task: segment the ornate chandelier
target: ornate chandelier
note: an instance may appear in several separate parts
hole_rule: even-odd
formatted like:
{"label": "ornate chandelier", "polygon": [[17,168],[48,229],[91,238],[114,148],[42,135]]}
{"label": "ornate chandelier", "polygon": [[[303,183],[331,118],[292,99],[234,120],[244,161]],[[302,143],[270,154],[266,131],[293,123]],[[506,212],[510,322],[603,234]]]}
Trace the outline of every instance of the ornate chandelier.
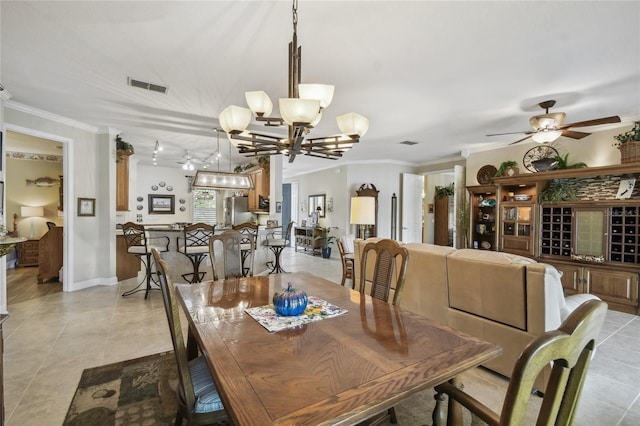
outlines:
{"label": "ornate chandelier", "polygon": [[[219,123],[242,155],[269,155],[282,154],[288,156],[290,164],[300,154],[329,159],[338,159],[356,143],[367,132],[369,125],[368,119],[356,113],[349,113],[336,117],[337,124],[342,134],[337,135],[304,139],[310,131],[320,121],[323,109],[329,106],[333,97],[334,86],[319,84],[301,84],[301,47],[297,43],[297,0],[293,0],[293,34],[289,49],[288,98],[279,98],[279,109],[282,117],[270,117],[274,104],[264,91],[245,92],[248,108],[230,105],[219,114]],[[270,135],[246,131],[253,113],[257,121],[271,127],[288,126],[288,137]]]}

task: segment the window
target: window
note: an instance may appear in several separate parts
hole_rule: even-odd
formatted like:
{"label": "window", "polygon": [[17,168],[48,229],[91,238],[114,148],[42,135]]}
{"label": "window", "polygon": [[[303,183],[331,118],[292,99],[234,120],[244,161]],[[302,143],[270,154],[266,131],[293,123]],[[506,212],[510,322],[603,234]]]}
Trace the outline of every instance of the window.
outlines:
{"label": "window", "polygon": [[200,222],[212,225],[217,224],[217,214],[216,205],[217,193],[215,190],[205,189],[194,189],[192,190],[193,210],[193,222],[198,223]]}

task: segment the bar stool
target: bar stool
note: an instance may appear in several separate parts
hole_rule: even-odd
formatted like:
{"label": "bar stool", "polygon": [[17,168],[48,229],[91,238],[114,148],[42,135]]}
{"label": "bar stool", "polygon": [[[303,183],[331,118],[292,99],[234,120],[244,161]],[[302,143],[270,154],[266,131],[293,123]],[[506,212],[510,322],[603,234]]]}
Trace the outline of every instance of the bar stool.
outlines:
{"label": "bar stool", "polygon": [[215,225],[211,225],[203,223],[197,223],[183,227],[183,237],[177,237],[177,243],[178,251],[187,257],[191,263],[193,268],[193,272],[182,274],[182,278],[186,280],[191,284],[201,282],[207,272],[199,272],[200,263],[209,255],[209,240],[214,235]]}
{"label": "bar stool", "polygon": [[241,241],[241,259],[243,267],[243,276],[247,276],[247,274],[251,268],[245,267],[244,265],[247,258],[251,253],[251,247],[255,247],[257,242],[258,229],[258,225],[248,222],[233,226],[233,230],[237,230],[243,235]]}
{"label": "bar stool", "polygon": [[[128,253],[132,254],[138,257],[145,266],[145,276],[136,287],[123,293],[122,296],[125,297],[140,291],[145,291],[145,299],[147,299],[149,291],[153,289],[158,290],[161,288],[151,288],[152,279],[157,286],[157,284],[153,278],[152,269],[152,254],[151,250],[154,248],[159,252],[168,252],[169,238],[165,236],[150,238],[145,230],[143,225],[131,222],[127,222],[122,227]],[[140,288],[145,281],[146,281],[146,288]]]}
{"label": "bar stool", "polygon": [[287,272],[280,266],[280,257],[281,253],[285,247],[289,246],[290,242],[290,235],[292,226],[294,222],[290,221],[287,226],[286,231],[280,238],[274,238],[275,234],[282,232],[275,232],[267,234],[264,244],[274,253],[275,259],[272,270],[268,273],[278,273]]}

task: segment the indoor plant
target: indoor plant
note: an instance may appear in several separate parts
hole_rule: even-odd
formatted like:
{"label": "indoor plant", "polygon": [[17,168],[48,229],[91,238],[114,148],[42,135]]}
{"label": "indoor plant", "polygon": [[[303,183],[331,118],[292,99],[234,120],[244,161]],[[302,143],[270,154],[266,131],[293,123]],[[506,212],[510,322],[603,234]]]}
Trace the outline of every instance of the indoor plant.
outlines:
{"label": "indoor plant", "polygon": [[336,227],[327,227],[325,228],[318,228],[320,232],[320,235],[316,236],[314,240],[322,240],[322,257],[326,259],[331,257],[331,249],[330,245],[332,245],[337,237],[330,235],[331,229],[339,229]]}
{"label": "indoor plant", "polygon": [[499,177],[504,176],[507,169],[512,169],[515,173],[512,174],[516,174],[519,172],[517,165],[519,164],[515,161],[509,160],[501,163],[494,177]]}
{"label": "indoor plant", "polygon": [[116,144],[116,148],[118,152],[118,161],[123,159],[125,154],[124,153],[128,155],[134,154],[134,146],[129,143],[125,141],[121,138],[120,134],[117,134],[115,140]]}
{"label": "indoor plant", "polygon": [[632,129],[626,132],[613,136],[618,142],[614,144],[620,151],[621,155],[621,163],[631,163],[640,161],[640,142],[640,131],[640,121],[636,121]]}

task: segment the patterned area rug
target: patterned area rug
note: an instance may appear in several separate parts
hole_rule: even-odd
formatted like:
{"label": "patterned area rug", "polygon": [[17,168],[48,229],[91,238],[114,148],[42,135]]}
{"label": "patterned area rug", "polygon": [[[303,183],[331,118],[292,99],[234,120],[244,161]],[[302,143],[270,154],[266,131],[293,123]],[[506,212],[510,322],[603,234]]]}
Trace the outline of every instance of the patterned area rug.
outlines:
{"label": "patterned area rug", "polygon": [[[84,370],[77,389],[66,416],[63,426],[156,426],[174,425],[177,407],[175,389],[178,382],[177,369],[173,352],[166,352]],[[396,406],[399,426],[422,426],[430,422],[433,405],[433,390],[428,390],[416,394]],[[222,426],[228,424],[224,422],[217,426]]]}
{"label": "patterned area rug", "polygon": [[175,389],[178,382],[177,369],[173,352],[165,352],[157,354],[84,370],[64,422],[64,426],[99,426],[174,425],[177,408]]}

